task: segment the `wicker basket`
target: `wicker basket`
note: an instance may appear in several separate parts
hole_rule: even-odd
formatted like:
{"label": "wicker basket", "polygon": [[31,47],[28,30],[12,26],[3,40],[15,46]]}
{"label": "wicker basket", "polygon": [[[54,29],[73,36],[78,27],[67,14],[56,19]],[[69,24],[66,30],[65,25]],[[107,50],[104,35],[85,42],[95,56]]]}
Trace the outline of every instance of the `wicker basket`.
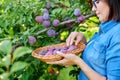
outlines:
{"label": "wicker basket", "polygon": [[[56,54],[57,55],[52,55],[48,56],[38,55],[39,52],[43,50],[47,50],[50,46],[55,47],[62,47],[66,46],[66,43],[62,43],[58,44],[54,44],[49,46],[42,47],[37,49],[32,52],[32,56],[40,60],[41,61],[46,62],[50,62],[59,60],[63,58],[63,57],[60,56]],[[85,46],[85,44],[81,42],[78,44],[76,49],[66,53],[66,54],[70,54],[70,53],[78,55],[76,54],[78,54],[84,50]]]}

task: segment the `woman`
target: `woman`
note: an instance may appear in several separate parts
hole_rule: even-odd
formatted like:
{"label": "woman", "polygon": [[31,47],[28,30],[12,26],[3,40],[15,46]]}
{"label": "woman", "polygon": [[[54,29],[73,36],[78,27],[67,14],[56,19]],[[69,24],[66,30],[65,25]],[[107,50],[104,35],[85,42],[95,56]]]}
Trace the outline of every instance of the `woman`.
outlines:
{"label": "woman", "polygon": [[[73,54],[64,54],[60,52],[57,53],[65,58],[64,59],[59,61],[51,62],[47,63],[50,64],[56,64],[66,66],[74,65],[78,65],[79,66],[81,70],[79,75],[78,80],[120,80],[120,0],[94,0],[93,3],[93,7],[92,9],[96,14],[101,22],[99,30],[97,33],[95,33],[91,40],[87,43],[85,50],[84,50],[82,55],[82,59],[79,57]],[[72,32],[67,39],[66,42],[68,46],[71,45],[72,45],[73,41],[76,40],[75,44],[77,45],[78,42],[83,41],[85,42],[84,34],[76,32]]]}

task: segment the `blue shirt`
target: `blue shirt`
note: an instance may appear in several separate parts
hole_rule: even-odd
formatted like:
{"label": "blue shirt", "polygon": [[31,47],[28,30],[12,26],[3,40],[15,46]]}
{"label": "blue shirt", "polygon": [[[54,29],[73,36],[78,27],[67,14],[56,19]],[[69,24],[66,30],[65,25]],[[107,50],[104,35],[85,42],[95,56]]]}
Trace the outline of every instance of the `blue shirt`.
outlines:
{"label": "blue shirt", "polygon": [[[82,58],[89,67],[90,67],[95,71],[101,75],[106,77],[107,79],[108,80],[120,80],[120,22],[116,22],[112,20],[108,22],[107,21],[100,24],[100,28],[98,32],[94,34],[94,35],[90,41],[88,43],[82,55]],[[88,80],[87,76],[81,71],[83,70],[81,70],[79,75],[78,80]]]}

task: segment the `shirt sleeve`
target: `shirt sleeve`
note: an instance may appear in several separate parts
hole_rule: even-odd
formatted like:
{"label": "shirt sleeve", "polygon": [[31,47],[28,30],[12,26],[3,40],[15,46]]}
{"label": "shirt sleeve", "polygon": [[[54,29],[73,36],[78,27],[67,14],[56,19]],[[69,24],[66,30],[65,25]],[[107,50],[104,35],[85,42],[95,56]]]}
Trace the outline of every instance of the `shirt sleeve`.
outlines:
{"label": "shirt sleeve", "polygon": [[116,33],[118,34],[116,35],[115,34],[111,40],[109,47],[106,52],[106,75],[107,73],[106,77],[107,75],[107,80],[120,80],[120,36],[118,35],[120,33]]}

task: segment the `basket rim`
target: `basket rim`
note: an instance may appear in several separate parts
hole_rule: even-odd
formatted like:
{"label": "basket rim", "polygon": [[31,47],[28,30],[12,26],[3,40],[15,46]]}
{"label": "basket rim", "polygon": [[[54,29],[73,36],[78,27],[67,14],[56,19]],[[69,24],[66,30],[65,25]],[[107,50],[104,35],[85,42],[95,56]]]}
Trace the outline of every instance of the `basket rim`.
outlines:
{"label": "basket rim", "polygon": [[[32,56],[40,60],[40,61],[47,62],[59,60],[63,58],[62,56],[56,54],[56,55],[45,56],[43,55],[38,55],[38,53],[42,50],[47,50],[47,48],[52,46],[53,47],[60,46],[58,47],[63,46],[61,47],[66,46],[66,43],[65,42],[61,42],[63,43],[49,45],[48,46],[40,47],[36,49],[32,52]],[[77,45],[77,49],[74,50],[70,52],[65,53],[67,54],[71,54],[72,53],[77,55],[79,53],[83,51],[86,46],[85,45],[83,42],[81,42]],[[77,52],[72,52],[75,51]],[[52,61],[52,59],[53,59],[53,60]]]}

